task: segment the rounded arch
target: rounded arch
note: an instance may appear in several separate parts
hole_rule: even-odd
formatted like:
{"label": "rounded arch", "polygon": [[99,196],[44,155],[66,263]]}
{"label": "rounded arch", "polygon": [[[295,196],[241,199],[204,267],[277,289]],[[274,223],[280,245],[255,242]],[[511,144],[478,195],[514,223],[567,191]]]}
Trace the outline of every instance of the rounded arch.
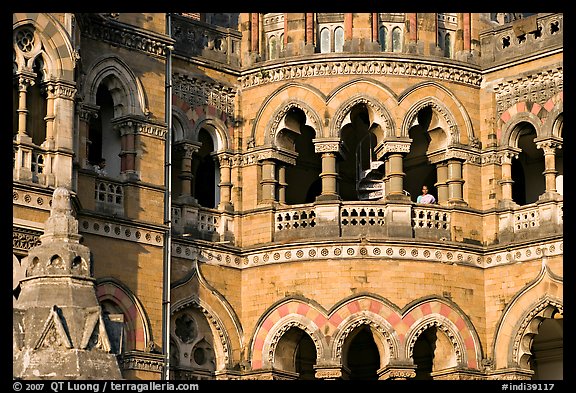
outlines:
{"label": "rounded arch", "polygon": [[313,125],[316,136],[319,138],[324,136],[324,129],[323,124],[329,117],[327,111],[324,115],[324,121],[312,108],[325,108],[325,96],[318,89],[311,86],[301,85],[294,83],[287,83],[271,93],[263,102],[256,114],[248,143],[258,146],[271,142],[279,129],[278,126],[288,110],[297,105],[305,112],[308,122]]}
{"label": "rounded arch", "polygon": [[139,299],[134,295],[130,289],[114,278],[105,277],[97,280],[96,293],[99,303],[109,301],[118,307],[124,316],[124,324],[126,331],[126,337],[125,348],[128,350],[145,350],[150,347],[153,341],[150,324],[147,315],[143,306]]}
{"label": "rounded arch", "polygon": [[413,359],[414,355],[414,348],[419,337],[427,330],[432,327],[436,327],[449,341],[453,350],[454,359],[448,360],[447,367],[468,367],[468,361],[466,351],[466,347],[463,339],[458,332],[458,328],[449,319],[442,315],[438,314],[431,314],[422,318],[409,328],[405,338],[405,351],[404,356],[408,359]]}
{"label": "rounded arch", "polygon": [[446,135],[446,146],[443,146],[444,148],[454,144],[460,144],[460,136],[458,127],[455,118],[445,105],[436,97],[425,97],[411,106],[410,110],[406,113],[401,129],[401,137],[408,137],[410,128],[417,124],[419,112],[423,109],[430,108],[432,112],[433,116],[429,125],[429,129],[442,129]]}
{"label": "rounded arch", "polygon": [[419,334],[429,327],[436,326],[451,335],[446,337],[459,346],[460,357],[458,362],[471,369],[475,369],[479,367],[483,358],[482,349],[479,336],[469,318],[464,311],[452,302],[445,299],[434,297],[418,299],[408,304],[402,314],[402,320],[408,322],[410,321],[404,341],[405,345],[404,350],[404,356],[411,356],[411,352]]}
{"label": "rounded arch", "polygon": [[103,56],[95,61],[86,71],[85,82],[81,85],[83,99],[86,104],[96,105],[96,98],[98,89],[102,83],[107,87],[113,98],[114,104],[114,117],[118,117],[126,115],[145,115],[149,114],[145,92],[143,87],[140,81],[126,63],[121,59],[115,56]]}
{"label": "rounded arch", "polygon": [[281,131],[285,129],[289,130],[290,132],[301,133],[292,122],[288,116],[291,111],[298,109],[302,111],[304,115],[304,121],[303,125],[308,126],[312,129],[317,137],[321,135],[322,123],[319,116],[317,114],[310,106],[300,100],[290,99],[290,100],[282,104],[280,108],[274,113],[268,126],[264,138],[264,145],[276,145],[278,136]]}
{"label": "rounded arch", "polygon": [[[478,138],[474,134],[473,124],[467,111],[465,105],[463,105],[455,94],[446,87],[434,81],[425,81],[410,87],[400,94],[398,101],[402,108],[406,108],[406,115],[404,115],[404,121],[400,130],[402,136],[407,136],[408,129],[412,126],[414,119],[420,109],[426,106],[431,106],[434,110],[433,104],[438,104],[441,114],[449,125],[454,127],[455,137],[452,138],[454,143],[465,143],[470,144],[476,147],[478,144]],[[414,100],[423,96],[428,97],[432,102],[427,102],[427,98],[415,102]],[[466,136],[467,141],[462,137]],[[465,134],[461,133],[465,130]]]}
{"label": "rounded arch", "polygon": [[347,340],[352,332],[363,325],[367,325],[370,329],[373,335],[380,357],[380,368],[386,366],[392,360],[397,360],[401,355],[400,346],[400,339],[390,323],[383,316],[367,310],[363,310],[356,313],[352,314],[341,322],[333,335],[331,354],[332,359],[336,360],[343,364],[343,354]]}
{"label": "rounded arch", "polygon": [[365,104],[368,113],[369,128],[376,137],[378,145],[386,137],[395,134],[395,127],[394,122],[389,112],[376,98],[361,93],[350,98],[341,104],[339,108],[334,115],[330,128],[330,136],[339,138],[341,129],[347,124],[351,122],[351,112],[352,108],[359,104]]}
{"label": "rounded arch", "polygon": [[562,137],[563,119],[563,92],[561,91],[554,96],[549,99],[544,106],[546,108],[551,108],[547,116],[543,126],[542,132],[543,136],[549,136],[561,138]]}
{"label": "rounded arch", "polygon": [[37,35],[40,40],[37,44],[39,45],[37,49],[46,55],[44,57],[48,73],[52,79],[74,80],[74,70],[76,61],[78,57],[77,53],[74,49],[69,35],[62,25],[50,13],[13,13],[13,31],[21,27],[27,25],[32,26]]}
{"label": "rounded arch", "polygon": [[500,141],[500,146],[512,147],[517,148],[518,146],[518,142],[524,128],[523,124],[527,123],[533,127],[536,133],[536,137],[540,137],[542,134],[542,124],[539,118],[535,114],[527,112],[517,114],[507,122],[502,130]]}
{"label": "rounded arch", "polygon": [[228,135],[226,131],[226,126],[219,118],[213,118],[207,117],[198,120],[194,125],[194,127],[191,133],[193,141],[198,142],[199,140],[199,134],[201,129],[206,130],[212,139],[213,144],[215,152],[218,152],[228,150],[230,146],[229,139]]}
{"label": "rounded arch", "polygon": [[188,141],[192,141],[192,134],[191,125],[188,119],[184,110],[179,107],[174,105],[172,109],[173,123],[173,132],[172,134],[173,138],[173,142]]}
{"label": "rounded arch", "polygon": [[316,363],[320,359],[324,358],[326,350],[326,341],[317,325],[311,320],[305,316],[297,314],[290,314],[283,317],[272,326],[265,337],[262,347],[262,368],[273,368],[275,363],[276,350],[280,341],[285,333],[290,329],[295,327],[306,333],[310,338],[314,344],[316,351]]}

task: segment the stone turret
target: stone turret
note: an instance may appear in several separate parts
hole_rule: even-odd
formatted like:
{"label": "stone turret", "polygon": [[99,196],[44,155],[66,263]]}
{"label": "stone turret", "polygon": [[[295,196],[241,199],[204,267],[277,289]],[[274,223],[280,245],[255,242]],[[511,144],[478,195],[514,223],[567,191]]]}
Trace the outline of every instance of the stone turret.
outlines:
{"label": "stone turret", "polygon": [[96,297],[95,281],[91,273],[90,249],[80,243],[77,220],[73,217],[69,190],[59,186],[53,193],[51,213],[45,224],[45,232],[40,238],[41,244],[29,250],[28,261],[25,277],[21,282],[21,291],[13,309],[13,377],[19,379],[122,379],[116,356],[110,352],[110,343],[105,327],[104,315]]}

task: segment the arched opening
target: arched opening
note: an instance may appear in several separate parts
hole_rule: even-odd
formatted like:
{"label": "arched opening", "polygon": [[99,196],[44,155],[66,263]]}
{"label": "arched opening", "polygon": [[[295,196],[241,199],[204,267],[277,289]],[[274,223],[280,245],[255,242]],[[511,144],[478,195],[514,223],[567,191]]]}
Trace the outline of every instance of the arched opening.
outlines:
{"label": "arched opening", "polygon": [[380,47],[382,51],[386,51],[387,49],[387,37],[388,31],[386,27],[385,26],[381,26],[379,29],[379,34],[378,38],[380,45]]}
{"label": "arched opening", "polygon": [[339,194],[342,199],[346,201],[355,201],[360,199],[358,187],[358,183],[360,179],[359,174],[362,170],[361,163],[369,163],[376,160],[373,150],[375,146],[375,138],[371,136],[369,115],[366,104],[360,103],[351,108],[349,116],[351,121],[341,129],[341,138],[345,156],[340,159],[338,168],[339,180]]}
{"label": "arched opening", "polygon": [[206,129],[202,128],[198,134],[198,139],[201,144],[198,154],[198,158],[193,160],[198,164],[195,173],[195,185],[194,189],[196,198],[201,206],[211,208],[215,208],[218,202],[216,188],[218,183],[219,173],[215,159],[212,154],[214,151],[214,142],[211,135]]}
{"label": "arched opening", "polygon": [[349,380],[378,380],[377,372],[380,367],[380,355],[371,330],[368,325],[362,325],[352,331],[346,340],[343,350],[343,364],[350,370]]}
{"label": "arched opening", "polygon": [[323,53],[329,53],[330,51],[330,32],[328,28],[323,28],[320,33],[320,52]]}
{"label": "arched opening", "polygon": [[542,149],[538,149],[534,141],[537,135],[533,126],[528,123],[520,123],[519,126],[517,147],[521,149],[517,159],[512,159],[512,195],[513,199],[517,204],[522,205],[533,203],[537,201],[539,196],[545,192],[545,179],[543,174],[545,169],[544,157]]}
{"label": "arched opening", "polygon": [[422,185],[427,185],[428,189],[428,193],[434,196],[438,201],[438,194],[435,184],[437,181],[437,172],[435,166],[430,163],[427,155],[431,147],[433,134],[439,137],[436,139],[443,139],[440,135],[444,131],[430,129],[434,115],[431,107],[428,106],[421,109],[418,113],[415,123],[409,130],[409,136],[412,140],[409,153],[403,158],[403,168],[405,173],[404,184],[404,189],[410,194],[411,200],[416,201],[417,196],[421,194]]}
{"label": "arched opening", "polygon": [[305,380],[311,380],[315,379],[315,375],[314,366],[316,363],[317,354],[315,345],[313,341],[307,333],[301,329],[296,327],[291,327],[281,337],[276,347],[274,355],[274,368],[287,371],[298,373],[298,379]]}
{"label": "arched opening", "polygon": [[401,52],[402,50],[402,33],[400,28],[399,27],[395,27],[392,31],[392,51],[395,52]]}
{"label": "arched opening", "polygon": [[433,370],[434,354],[436,348],[437,330],[435,326],[427,329],[419,336],[414,345],[413,352],[413,361],[416,367],[414,380],[429,380],[433,379],[431,374]]}
{"label": "arched opening", "polygon": [[114,102],[111,94],[104,83],[98,87],[96,98],[96,104],[99,108],[97,117],[91,117],[88,135],[88,159],[91,165],[96,166],[103,157],[106,161],[106,167],[107,175],[113,177],[118,177],[121,171],[120,158],[119,156],[121,144],[119,132],[114,130],[112,126],[112,120],[114,117]]}
{"label": "arched opening", "polygon": [[301,109],[295,108],[291,108],[286,115],[285,123],[290,129],[286,128],[280,131],[277,137],[277,144],[281,147],[297,152],[296,165],[290,165],[286,167],[286,204],[292,204],[309,203],[314,202],[315,198],[321,193],[321,187],[318,183],[321,171],[321,156],[315,152],[313,140],[315,136],[315,130],[309,126],[305,125],[306,118],[304,113]]}
{"label": "arched opening", "polygon": [[549,318],[543,319],[538,328],[538,333],[533,339],[531,347],[532,355],[530,359],[530,368],[534,371],[533,380],[563,380],[563,319],[561,314],[556,314]]}
{"label": "arched opening", "polygon": [[337,52],[343,52],[344,40],[344,29],[341,27],[337,27],[334,32],[334,51]]}
{"label": "arched opening", "polygon": [[47,95],[43,81],[44,79],[44,63],[42,57],[38,56],[34,61],[33,66],[33,71],[35,75],[34,80],[34,84],[28,87],[27,102],[26,107],[28,111],[27,118],[27,131],[32,138],[32,142],[39,147],[46,140],[46,128],[45,117],[47,114]]}

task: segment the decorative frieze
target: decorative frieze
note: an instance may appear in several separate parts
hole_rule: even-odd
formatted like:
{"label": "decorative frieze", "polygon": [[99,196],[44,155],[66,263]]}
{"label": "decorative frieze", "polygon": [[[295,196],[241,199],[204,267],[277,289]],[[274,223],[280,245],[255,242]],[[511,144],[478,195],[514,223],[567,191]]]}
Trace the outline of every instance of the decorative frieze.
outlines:
{"label": "decorative frieze", "polygon": [[494,89],[496,100],[498,116],[502,115],[502,113],[516,103],[526,101],[543,105],[552,97],[559,92],[563,90],[563,67],[560,66],[556,68],[547,70],[502,82],[496,85]]}
{"label": "decorative frieze", "polygon": [[26,252],[32,248],[41,244],[40,237],[44,232],[40,231],[13,226],[13,250]]}
{"label": "decorative frieze", "polygon": [[173,73],[173,92],[184,101],[192,108],[204,106],[211,106],[223,111],[229,118],[234,119],[234,112],[236,92],[233,88],[218,83],[210,82],[188,75]]}
{"label": "decorative frieze", "polygon": [[364,260],[373,259],[385,264],[389,261],[431,262],[455,265],[462,265],[483,268],[517,263],[528,262],[541,258],[544,252],[549,257],[563,255],[563,240],[550,241],[544,244],[525,246],[520,246],[504,250],[488,251],[475,251],[458,248],[450,248],[438,246],[416,246],[412,244],[401,245],[394,243],[373,245],[353,243],[340,243],[294,247],[280,246],[263,250],[244,253],[236,253],[219,249],[201,248],[197,246],[184,244],[174,240],[172,247],[172,256],[214,265],[226,266],[240,269],[275,263],[287,263],[295,261],[342,259]]}
{"label": "decorative frieze", "polygon": [[123,24],[113,19],[93,17],[85,14],[80,20],[82,27],[80,31],[83,36],[98,41],[110,43],[117,46],[132,50],[139,51],[151,56],[165,58],[168,46],[173,44],[173,40],[166,36],[155,34],[150,31],[143,31],[128,25]]}
{"label": "decorative frieze", "polygon": [[287,65],[270,66],[263,74],[260,69],[254,69],[243,74],[239,79],[242,88],[249,88],[268,83],[288,81],[293,79],[319,76],[326,77],[345,75],[377,75],[400,76],[429,78],[464,84],[479,88],[482,78],[481,73],[473,68],[449,65],[444,63],[424,62],[420,60],[408,58],[401,59],[361,58],[347,57],[347,60],[337,59],[332,61],[323,59],[314,62],[307,59],[305,63],[294,63]]}
{"label": "decorative frieze", "polygon": [[79,229],[80,233],[88,233],[111,238],[157,246],[163,246],[164,233],[160,231],[141,228],[135,226],[110,222],[98,219],[84,217],[79,219]]}

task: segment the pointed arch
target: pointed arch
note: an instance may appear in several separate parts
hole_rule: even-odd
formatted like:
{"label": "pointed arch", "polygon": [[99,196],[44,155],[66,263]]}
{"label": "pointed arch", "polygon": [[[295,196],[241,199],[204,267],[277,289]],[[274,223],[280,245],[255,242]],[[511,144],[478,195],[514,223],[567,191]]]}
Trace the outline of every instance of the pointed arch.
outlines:
{"label": "pointed arch", "polygon": [[518,142],[524,128],[520,125],[527,123],[534,127],[537,137],[541,136],[542,132],[542,123],[538,116],[529,112],[522,112],[515,115],[505,124],[500,137],[500,146],[514,147],[518,148]]}
{"label": "pointed arch", "polygon": [[46,63],[48,74],[53,80],[74,80],[74,70],[76,61],[78,57],[77,53],[73,48],[69,34],[61,24],[50,13],[13,13],[13,30],[26,25],[31,25],[38,34],[40,41],[41,47],[37,48],[46,56],[43,56]]}
{"label": "pointed arch", "polygon": [[194,261],[193,266],[186,276],[172,284],[172,298],[176,299],[171,306],[171,317],[188,307],[199,309],[208,321],[214,339],[216,358],[216,371],[228,369],[241,359],[234,358],[234,354],[241,350],[243,333],[242,325],[232,306],[228,302],[224,296],[205,279],[199,268],[198,263]]}
{"label": "pointed arch", "polygon": [[93,63],[86,71],[85,83],[81,86],[81,92],[85,103],[91,105],[96,105],[96,98],[98,89],[102,83],[106,86],[113,98],[114,104],[114,118],[127,115],[138,115],[143,116],[149,113],[148,109],[147,100],[144,89],[139,79],[125,62],[121,59],[115,56],[102,56]]}
{"label": "pointed arch", "polygon": [[139,299],[133,294],[131,290],[115,278],[108,277],[104,277],[97,280],[96,293],[99,303],[109,301],[119,308],[124,316],[124,324],[126,331],[126,343],[125,348],[128,350],[139,350],[143,351],[148,348],[153,339],[149,320],[145,310]]}

